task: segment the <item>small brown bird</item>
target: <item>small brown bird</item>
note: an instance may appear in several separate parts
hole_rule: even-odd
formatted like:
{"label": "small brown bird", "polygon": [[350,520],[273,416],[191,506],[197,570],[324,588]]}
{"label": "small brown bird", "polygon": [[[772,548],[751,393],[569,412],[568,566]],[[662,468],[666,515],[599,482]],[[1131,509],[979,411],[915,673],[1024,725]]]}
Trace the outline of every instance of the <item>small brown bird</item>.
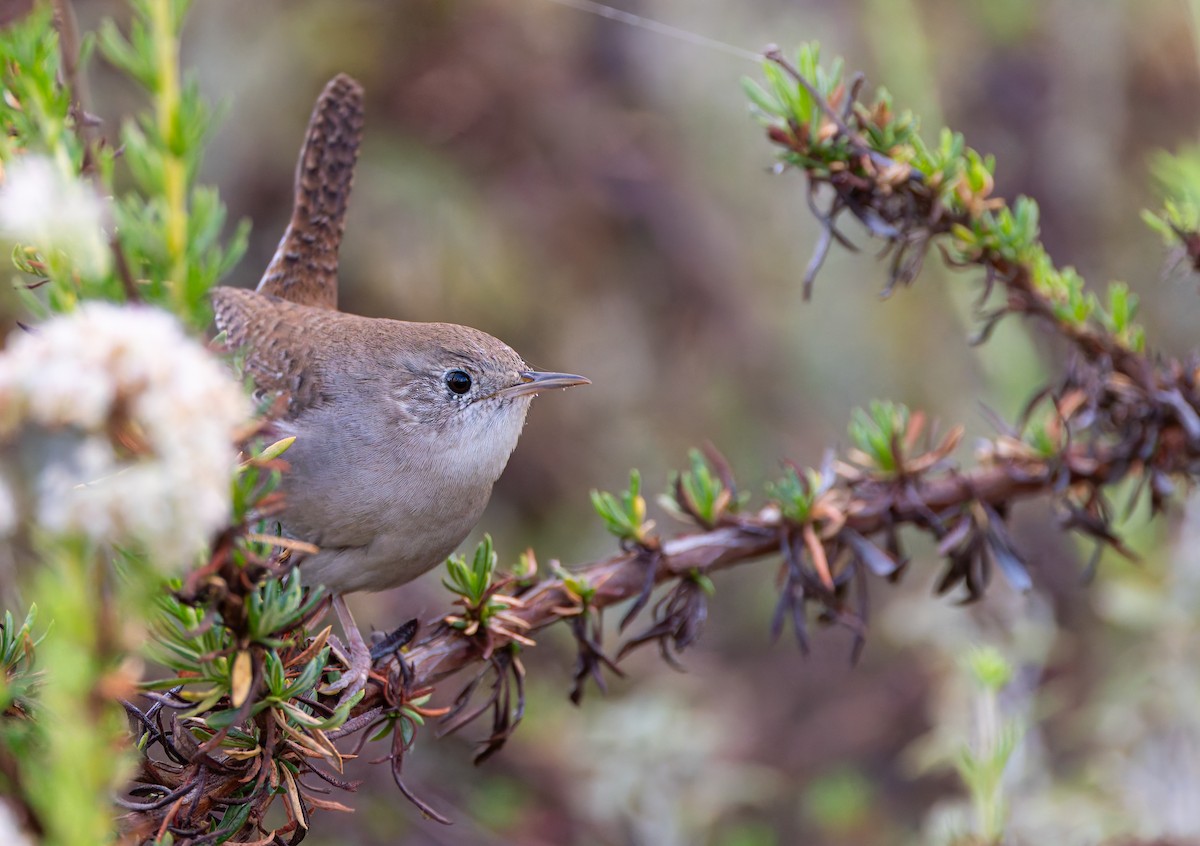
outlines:
{"label": "small brown bird", "polygon": [[213,293],[216,324],[233,346],[246,348],[246,365],[260,391],[286,394],[289,403],[279,428],[297,439],[285,456],[291,467],[283,479],[284,509],[280,518],[286,535],[320,547],[299,562],[304,581],[329,587],[349,643],[349,670],[336,687],[351,695],[364,685],[370,668],[369,652],[341,597],[348,592],[381,590],[406,583],[444,561],[475,526],[519,438],[532,397],[540,391],[589,383],[579,375],[532,371],[515,351],[494,337],[466,326],[369,318],[337,312],[337,258],[362,128],[362,89],[353,79],[341,74],[327,85],[315,106],[297,168],[292,220],[256,292],[222,287]]}

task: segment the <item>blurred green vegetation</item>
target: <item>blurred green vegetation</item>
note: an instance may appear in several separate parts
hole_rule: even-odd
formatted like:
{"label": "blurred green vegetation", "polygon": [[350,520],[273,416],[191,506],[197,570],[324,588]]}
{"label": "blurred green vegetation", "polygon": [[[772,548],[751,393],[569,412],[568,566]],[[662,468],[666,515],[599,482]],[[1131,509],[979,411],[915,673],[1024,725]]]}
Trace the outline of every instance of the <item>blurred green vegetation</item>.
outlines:
{"label": "blurred green vegetation", "polygon": [[[469,323],[505,339],[537,366],[586,373],[595,383],[586,393],[542,400],[481,524],[502,551],[535,547],[543,560],[581,561],[610,552],[613,543],[589,508],[589,490],[624,490],[628,466],[639,466],[650,516],[666,534],[673,523],[653,502],[693,445],[710,439],[727,455],[747,488],[780,476],[780,458],[818,467],[824,447],[842,442],[850,410],[881,396],[985,435],[982,402],[1011,417],[1053,368],[1061,350],[1010,321],[981,349],[970,349],[964,277],[932,271],[882,305],[883,264],[834,250],[808,305],[799,287],[817,231],[798,179],[771,176],[772,152],[747,114],[738,79],[756,66],[540,0],[430,0],[386,5],[363,0],[206,0],[191,11],[183,53],[203,92],[227,103],[200,177],[219,186],[232,218],[255,221],[246,256],[232,277],[255,283],[287,221],[294,159],[313,98],[333,72],[349,71],[367,87],[367,135],[342,253],[343,308],[372,315]],[[573,710],[566,701],[572,653],[566,637],[550,636],[524,655],[533,684],[526,723],[501,755],[473,770],[464,739],[423,737],[406,767],[409,782],[459,821],[435,832],[398,799],[385,767],[350,766],[364,780],[353,817],[320,819],[308,843],[709,843],[714,844],[967,842],[977,823],[953,760],[972,735],[980,692],[962,662],[973,644],[990,644],[1014,670],[995,706],[1025,729],[1003,785],[1012,843],[1094,843],[1112,837],[1200,838],[1200,724],[1197,720],[1200,515],[1192,505],[1152,528],[1132,524],[1140,566],[1103,559],[1095,583],[1081,580],[1086,559],[1036,504],[1017,511],[1017,540],[1033,562],[1035,592],[1021,597],[1000,583],[972,610],[933,598],[919,548],[907,581],[883,600],[861,665],[848,668],[845,633],[817,633],[811,657],[767,643],[774,565],[752,566],[718,577],[708,626],[683,675],[665,675],[653,655],[631,655],[627,678]],[[1156,149],[1194,143],[1200,112],[1194,23],[1184,6],[1164,0],[853,3],[759,1],[715,5],[646,0],[628,9],[752,49],[816,38],[937,126],[940,118],[997,161],[996,195],[1035,197],[1049,254],[1093,280],[1125,279],[1139,298],[1149,346],[1182,353],[1195,346],[1196,283],[1164,268],[1162,244],[1138,220],[1152,200],[1146,162]],[[434,574],[410,589],[354,599],[360,623],[385,628],[445,606]],[[94,107],[109,137],[140,95],[101,65],[92,79]],[[81,24],[128,13],[113,0],[79,3]]]}

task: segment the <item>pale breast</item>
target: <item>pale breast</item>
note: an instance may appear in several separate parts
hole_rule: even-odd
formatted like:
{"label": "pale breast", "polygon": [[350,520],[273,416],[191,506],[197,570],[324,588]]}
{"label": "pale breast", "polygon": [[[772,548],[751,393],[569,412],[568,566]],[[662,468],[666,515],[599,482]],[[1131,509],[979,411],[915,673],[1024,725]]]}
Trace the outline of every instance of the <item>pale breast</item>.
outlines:
{"label": "pale breast", "polygon": [[528,403],[523,403],[511,413],[489,419],[480,432],[468,416],[462,428],[424,438],[396,427],[382,431],[377,415],[360,415],[351,420],[335,406],[314,410],[284,427],[298,439],[283,457],[292,465],[283,482],[285,508],[282,519],[287,534],[316,544],[322,550],[300,564],[306,582],[325,584],[335,591],[380,590],[400,585],[443,563],[477,523],[519,435]]}

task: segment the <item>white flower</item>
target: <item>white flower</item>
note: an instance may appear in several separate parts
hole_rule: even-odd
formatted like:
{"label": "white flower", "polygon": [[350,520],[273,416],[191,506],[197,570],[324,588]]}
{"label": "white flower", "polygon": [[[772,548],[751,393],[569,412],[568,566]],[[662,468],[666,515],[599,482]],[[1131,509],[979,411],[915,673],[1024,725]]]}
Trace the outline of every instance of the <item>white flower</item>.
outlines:
{"label": "white flower", "polygon": [[50,159],[32,154],[19,157],[7,164],[0,187],[0,235],[47,253],[61,252],[69,258],[74,268],[85,277],[96,278],[107,273],[111,256],[104,228],[108,215],[107,204],[87,182],[63,173]]}
{"label": "white flower", "polygon": [[235,460],[233,433],[250,415],[249,402],[227,371],[169,315],[156,309],[93,302],[26,332],[15,332],[0,359],[0,442],[16,446],[16,477],[26,481],[25,493],[33,519],[49,532],[83,535],[101,543],[141,542],[154,559],[174,568],[185,564],[230,518],[230,482]]}
{"label": "white flower", "polygon": [[0,801],[0,842],[8,846],[32,846],[33,842],[21,828],[15,815],[7,803]]}

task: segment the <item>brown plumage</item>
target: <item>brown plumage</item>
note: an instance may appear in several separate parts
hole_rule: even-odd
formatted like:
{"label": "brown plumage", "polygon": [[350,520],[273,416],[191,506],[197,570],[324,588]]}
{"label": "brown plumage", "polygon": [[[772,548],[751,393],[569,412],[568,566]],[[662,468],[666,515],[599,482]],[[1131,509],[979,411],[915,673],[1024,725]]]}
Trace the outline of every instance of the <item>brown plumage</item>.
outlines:
{"label": "brown plumage", "polygon": [[362,90],[344,74],[329,82],[315,106],[297,168],[294,211],[288,228],[256,292],[220,287],[212,293],[216,324],[232,346],[245,349],[246,365],[261,392],[286,394],[289,407],[277,426],[297,439],[284,456],[291,468],[283,478],[284,508],[280,518],[286,535],[315,544],[320,550],[299,560],[302,579],[329,587],[350,644],[349,669],[341,685],[350,695],[364,684],[370,667],[369,655],[341,596],[350,591],[383,589],[403,584],[444,561],[476,524],[521,432],[530,400],[539,391],[588,383],[582,376],[530,371],[517,353],[499,340],[476,329],[446,323],[416,323],[350,315],[336,311],[338,254],[362,126]]}

